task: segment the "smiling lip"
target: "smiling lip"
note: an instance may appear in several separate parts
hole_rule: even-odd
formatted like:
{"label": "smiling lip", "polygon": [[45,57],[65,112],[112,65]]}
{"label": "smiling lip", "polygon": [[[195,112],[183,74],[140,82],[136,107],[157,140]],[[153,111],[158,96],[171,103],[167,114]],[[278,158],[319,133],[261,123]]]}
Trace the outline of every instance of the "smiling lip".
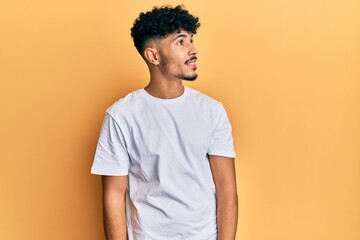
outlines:
{"label": "smiling lip", "polygon": [[193,68],[194,69],[198,68],[197,67],[196,62],[197,58],[198,57],[194,56],[192,57],[185,62],[185,64]]}

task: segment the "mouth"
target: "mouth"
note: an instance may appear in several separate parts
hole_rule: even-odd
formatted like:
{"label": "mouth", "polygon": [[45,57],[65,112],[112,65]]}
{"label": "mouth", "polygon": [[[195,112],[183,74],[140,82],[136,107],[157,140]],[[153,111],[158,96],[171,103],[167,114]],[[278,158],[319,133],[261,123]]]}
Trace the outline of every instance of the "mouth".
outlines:
{"label": "mouth", "polygon": [[197,67],[196,63],[197,57],[195,56],[193,56],[185,62],[185,64],[193,68],[194,69],[198,68]]}

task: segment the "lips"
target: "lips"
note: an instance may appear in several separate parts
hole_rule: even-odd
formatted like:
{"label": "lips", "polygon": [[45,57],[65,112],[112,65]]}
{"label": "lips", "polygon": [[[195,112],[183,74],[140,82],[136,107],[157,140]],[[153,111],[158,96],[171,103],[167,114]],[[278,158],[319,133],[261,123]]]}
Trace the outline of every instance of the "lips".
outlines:
{"label": "lips", "polygon": [[193,68],[194,69],[196,69],[197,68],[196,63],[197,57],[195,56],[193,56],[185,62],[185,64]]}

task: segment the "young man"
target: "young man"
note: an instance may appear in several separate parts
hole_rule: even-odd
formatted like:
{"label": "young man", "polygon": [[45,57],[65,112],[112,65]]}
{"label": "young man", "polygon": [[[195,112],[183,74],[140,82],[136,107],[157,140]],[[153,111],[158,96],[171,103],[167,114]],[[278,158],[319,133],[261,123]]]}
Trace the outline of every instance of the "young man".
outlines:
{"label": "young man", "polygon": [[91,173],[102,175],[103,189],[104,225],[106,239],[111,240],[131,239],[138,240],[175,240],[179,239],[196,240],[234,240],[237,226],[237,197],[234,162],[235,154],[232,141],[231,126],[225,111],[221,103],[195,90],[183,86],[182,80],[193,80],[197,79],[196,68],[197,50],[193,44],[193,36],[200,25],[197,19],[180,6],[174,7],[166,6],[141,14],[132,27],[131,32],[135,46],[145,61],[150,71],[150,82],[145,88],[132,92],[112,105],[106,112]]}

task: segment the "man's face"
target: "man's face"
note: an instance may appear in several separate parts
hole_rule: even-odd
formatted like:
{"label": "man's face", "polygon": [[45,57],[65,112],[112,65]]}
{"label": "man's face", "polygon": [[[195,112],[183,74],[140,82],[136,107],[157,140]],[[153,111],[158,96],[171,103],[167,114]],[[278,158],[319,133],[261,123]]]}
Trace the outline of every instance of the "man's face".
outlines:
{"label": "man's face", "polygon": [[197,70],[196,59],[197,50],[193,44],[193,34],[184,30],[180,30],[172,34],[171,34],[164,39],[160,40],[159,47],[160,58],[161,58],[159,66],[162,73],[169,78],[175,78],[183,80],[187,80],[191,81],[197,79],[196,68]]}

